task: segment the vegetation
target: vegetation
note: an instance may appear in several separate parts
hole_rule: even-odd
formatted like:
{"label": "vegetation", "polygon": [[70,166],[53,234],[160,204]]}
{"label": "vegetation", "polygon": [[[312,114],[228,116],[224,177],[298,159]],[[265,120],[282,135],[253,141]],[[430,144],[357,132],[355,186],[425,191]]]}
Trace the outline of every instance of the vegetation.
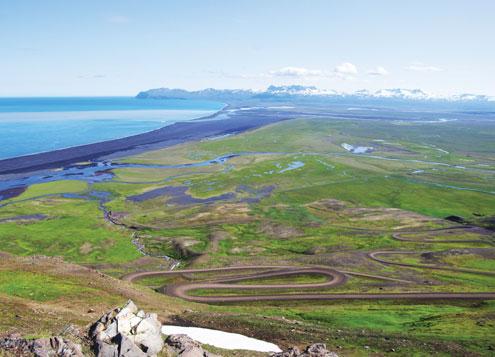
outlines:
{"label": "vegetation", "polygon": [[[495,131],[490,121],[468,122],[422,123],[402,121],[303,119],[284,122],[235,136],[183,144],[126,158],[121,162],[168,165],[200,162],[229,154],[238,154],[225,162],[202,166],[160,168],[155,166],[118,168],[112,180],[96,183],[68,180],[30,186],[24,193],[0,205],[0,235],[1,251],[20,256],[61,256],[68,262],[85,264],[115,277],[136,271],[167,269],[179,259],[182,267],[196,268],[262,264],[323,265],[344,271],[400,279],[407,283],[353,275],[345,285],[316,293],[343,292],[471,291],[478,292],[495,291],[494,276],[382,264],[369,258],[368,253],[379,250],[413,252],[386,256],[393,262],[493,271],[495,267],[495,238],[492,232],[483,229],[473,230],[431,231],[458,225],[443,218],[457,216],[473,224],[490,221],[495,214]],[[0,269],[0,300],[13,311],[32,302],[69,305],[90,297],[107,307],[128,297],[144,294],[143,303],[170,316],[187,308],[195,311],[183,314],[182,319],[200,326],[222,328],[274,341],[284,346],[288,343],[304,344],[321,340],[346,355],[384,354],[392,350],[401,355],[489,355],[495,329],[494,302],[438,301],[378,301],[251,303],[206,306],[179,301],[149,290],[168,284],[219,277],[212,274],[177,277],[153,277],[140,280],[133,286],[119,282],[119,290],[82,274],[54,269],[52,263],[36,261],[44,269],[28,268],[27,260],[9,258]],[[325,281],[321,276],[301,275],[239,282],[249,284],[298,282],[302,284]],[[357,155],[343,150],[342,143],[375,147],[373,154]],[[181,189],[141,200],[131,198],[167,186]],[[53,328],[44,318],[36,329],[21,323],[19,329],[38,334]],[[7,315],[0,319],[1,332],[15,327],[15,317]],[[94,316],[77,317],[66,310],[70,320],[81,325]],[[257,294],[261,292],[225,289],[223,295]],[[219,290],[195,290],[195,295],[219,295]],[[99,201],[92,193],[107,192],[109,196]],[[395,232],[403,232],[402,237],[413,241],[394,239]],[[31,215],[38,218],[16,220],[11,218]],[[299,293],[299,289],[289,289],[286,293]]]}
{"label": "vegetation", "polygon": [[49,197],[51,198],[42,198],[32,201],[21,202],[4,208],[4,215],[15,216],[22,214],[39,214],[46,215],[45,219],[20,223],[15,221],[0,223],[0,242],[2,246],[2,251],[18,255],[34,255],[61,256],[70,261],[82,263],[91,263],[102,262],[109,263],[130,261],[139,257],[140,255],[132,244],[129,233],[112,226],[104,221],[102,214],[98,209],[98,203],[94,201]]}
{"label": "vegetation", "polygon": [[62,193],[77,193],[82,192],[86,190],[88,186],[86,182],[79,181],[75,180],[61,180],[57,181],[39,184],[35,184],[28,187],[27,190],[18,197],[17,197],[15,201],[51,195],[54,195]]}

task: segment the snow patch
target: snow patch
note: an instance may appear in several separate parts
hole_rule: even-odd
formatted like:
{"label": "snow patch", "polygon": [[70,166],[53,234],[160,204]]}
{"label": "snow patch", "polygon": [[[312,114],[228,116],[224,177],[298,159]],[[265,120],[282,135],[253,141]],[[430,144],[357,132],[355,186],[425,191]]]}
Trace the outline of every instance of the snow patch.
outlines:
{"label": "snow patch", "polygon": [[358,146],[356,147],[347,143],[342,143],[341,146],[343,148],[349,152],[356,154],[360,154],[369,153],[373,151],[374,150],[373,147]]}
{"label": "snow patch", "polygon": [[249,337],[239,334],[210,329],[194,327],[187,327],[168,325],[162,325],[162,333],[166,335],[180,334],[184,334],[197,341],[203,344],[207,344],[213,346],[224,349],[235,350],[248,350],[262,352],[281,352],[281,349],[275,344]]}

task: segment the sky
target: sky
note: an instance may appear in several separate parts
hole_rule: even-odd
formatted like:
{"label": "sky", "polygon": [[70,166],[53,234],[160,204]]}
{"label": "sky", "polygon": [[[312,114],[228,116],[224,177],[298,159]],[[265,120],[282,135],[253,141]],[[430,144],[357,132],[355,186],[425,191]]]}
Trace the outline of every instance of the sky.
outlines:
{"label": "sky", "polygon": [[134,95],[143,90],[160,87],[199,89],[210,87],[263,89],[270,85],[300,84],[348,92],[362,89],[375,90],[387,88],[418,88],[431,93],[445,94],[468,93],[495,95],[495,0],[424,0],[406,1],[364,0],[360,1],[304,0],[179,0],[72,0],[0,0],[0,96],[73,96]]}

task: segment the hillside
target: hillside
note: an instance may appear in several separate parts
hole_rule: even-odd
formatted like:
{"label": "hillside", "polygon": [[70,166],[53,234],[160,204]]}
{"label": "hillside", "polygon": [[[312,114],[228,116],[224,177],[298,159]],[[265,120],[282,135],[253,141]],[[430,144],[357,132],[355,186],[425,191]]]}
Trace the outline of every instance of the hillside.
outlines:
{"label": "hillside", "polygon": [[[130,298],[147,311],[157,312],[160,318],[180,325],[199,326],[241,333],[286,347],[321,342],[345,356],[392,353],[400,355],[440,353],[446,355],[489,355],[493,332],[495,240],[490,223],[495,213],[492,120],[477,121],[477,130],[466,129],[474,119],[446,122],[426,120],[407,121],[355,120],[326,117],[287,120],[237,135],[214,137],[147,152],[117,160],[123,166],[112,168],[100,182],[69,179],[31,185],[27,190],[15,193],[0,206],[0,236],[5,254],[0,293],[5,312],[2,316],[1,331],[33,336],[55,335],[69,323],[83,329],[100,314]],[[370,148],[371,152],[361,154],[345,150],[349,146]],[[241,352],[223,352],[224,357]]]}

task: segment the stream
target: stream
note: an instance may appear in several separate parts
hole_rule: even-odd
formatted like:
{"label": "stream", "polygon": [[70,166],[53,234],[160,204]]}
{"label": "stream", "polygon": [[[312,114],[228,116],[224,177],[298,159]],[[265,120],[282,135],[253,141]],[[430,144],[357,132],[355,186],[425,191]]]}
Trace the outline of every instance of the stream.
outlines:
{"label": "stream", "polygon": [[[163,183],[181,174],[156,181],[127,182],[114,180],[115,176],[112,170],[126,168],[142,168],[175,169],[197,167],[206,167],[214,165],[223,165],[233,158],[241,156],[258,155],[310,155],[343,157],[348,156],[358,156],[364,158],[392,161],[418,163],[446,167],[466,171],[471,171],[495,174],[495,170],[466,167],[439,162],[426,161],[414,159],[400,159],[360,153],[350,153],[284,152],[240,152],[223,155],[210,160],[193,163],[168,165],[148,164],[138,164],[107,161],[71,165],[62,169],[38,171],[27,175],[23,174],[16,174],[0,176],[0,208],[18,202],[52,196],[62,196],[68,198],[75,198],[93,200],[97,200],[99,209],[103,214],[104,219],[109,223],[134,231],[132,242],[140,253],[147,256],[152,256],[146,252],[145,246],[141,242],[137,230],[127,226],[112,216],[112,212],[107,210],[105,205],[111,198],[109,192],[91,190],[94,183],[112,181],[131,184],[152,184]],[[75,194],[71,193],[59,194],[49,194],[18,200],[10,200],[2,204],[1,201],[14,198],[22,194],[29,185],[58,181],[61,180],[82,180],[88,183],[91,189],[87,194]],[[427,182],[415,179],[409,179],[410,181],[434,186],[460,190],[467,190],[490,194],[495,194],[495,192],[456,186],[434,182]],[[276,164],[279,174],[288,171],[303,167],[305,162],[299,161],[293,161],[286,167]],[[168,256],[155,256],[171,261],[172,269],[181,263]],[[225,170],[231,170],[234,165],[226,165]],[[278,172],[273,170],[264,174],[272,174]],[[421,174],[422,170],[417,170],[413,172]]]}

